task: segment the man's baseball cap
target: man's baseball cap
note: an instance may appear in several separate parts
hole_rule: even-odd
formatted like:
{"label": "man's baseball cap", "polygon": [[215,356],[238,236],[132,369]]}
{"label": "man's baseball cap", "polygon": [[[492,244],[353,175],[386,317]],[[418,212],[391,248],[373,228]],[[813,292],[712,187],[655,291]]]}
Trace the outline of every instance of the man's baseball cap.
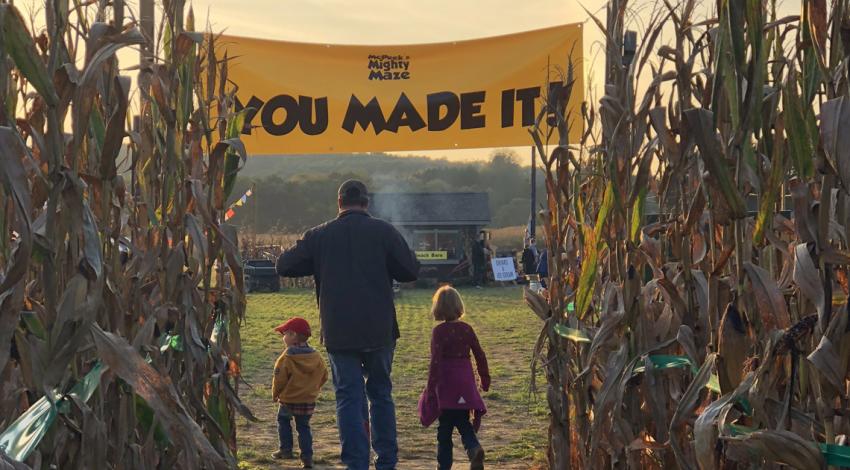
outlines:
{"label": "man's baseball cap", "polygon": [[357,180],[351,179],[342,183],[338,191],[338,197],[346,203],[351,203],[368,204],[368,191],[365,184]]}

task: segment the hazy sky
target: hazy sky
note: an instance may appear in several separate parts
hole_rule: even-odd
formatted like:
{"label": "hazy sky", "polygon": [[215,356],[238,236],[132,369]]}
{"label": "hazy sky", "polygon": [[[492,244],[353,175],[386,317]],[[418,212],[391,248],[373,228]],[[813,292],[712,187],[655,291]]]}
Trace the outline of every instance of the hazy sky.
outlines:
{"label": "hazy sky", "polygon": [[[394,44],[440,42],[499,35],[569,23],[584,22],[584,71],[589,80],[598,84],[603,63],[601,35],[582,7],[595,14],[604,22],[606,0],[414,0],[195,0],[186,2],[194,8],[198,30],[209,20],[212,30],[236,35],[307,42],[350,44]],[[475,149],[425,152],[417,153],[453,159],[487,159],[493,149]],[[632,1],[637,14],[629,16],[631,23],[627,28],[642,31],[652,8],[661,3],[651,0]],[[780,16],[799,13],[801,0],[780,0]],[[120,55],[123,67],[133,64],[136,55],[125,52]],[[713,9],[714,0],[696,0],[701,9]],[[43,1],[16,2],[30,8],[43,5]],[[527,159],[528,148],[516,149]],[[128,4],[135,10],[136,0],[129,0]]]}
{"label": "hazy sky", "polygon": [[[196,0],[193,4],[198,20],[202,19],[208,10],[213,29],[227,28],[229,33],[299,41],[362,44],[384,44],[438,42],[510,33],[566,23],[584,21],[585,17],[577,2],[560,0],[531,0],[527,1],[505,0],[474,1],[468,0],[383,1],[375,0],[301,0],[297,1],[249,0]],[[600,0],[590,0],[584,3],[592,11],[605,3]]]}

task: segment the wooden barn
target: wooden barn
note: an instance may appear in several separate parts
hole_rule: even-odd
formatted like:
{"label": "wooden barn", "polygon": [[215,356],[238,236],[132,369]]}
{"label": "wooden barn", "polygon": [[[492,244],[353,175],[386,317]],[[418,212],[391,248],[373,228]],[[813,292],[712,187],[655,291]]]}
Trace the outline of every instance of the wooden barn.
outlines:
{"label": "wooden barn", "polygon": [[432,281],[459,280],[470,276],[468,259],[472,244],[481,230],[490,223],[489,197],[485,192],[447,192],[445,193],[376,193],[371,195],[370,212],[373,216],[388,221],[399,229],[421,262],[420,278]]}

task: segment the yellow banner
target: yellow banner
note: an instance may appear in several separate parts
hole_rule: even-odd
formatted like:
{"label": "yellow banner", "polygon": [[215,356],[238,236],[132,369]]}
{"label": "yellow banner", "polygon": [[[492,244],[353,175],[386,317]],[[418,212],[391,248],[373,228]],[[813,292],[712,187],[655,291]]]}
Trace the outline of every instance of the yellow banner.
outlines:
{"label": "yellow banner", "polygon": [[286,42],[223,36],[220,44],[230,58],[228,76],[238,87],[237,107],[250,108],[243,140],[250,154],[289,154],[526,146],[532,143],[527,130],[533,125],[545,96],[560,91],[567,64],[571,60],[575,79],[568,107],[571,141],[578,141],[582,131],[580,110],[584,89],[582,62],[582,29],[580,23],[490,38],[420,45],[364,46],[330,45]]}
{"label": "yellow banner", "polygon": [[415,252],[417,259],[422,260],[447,260],[447,251],[417,251]]}

